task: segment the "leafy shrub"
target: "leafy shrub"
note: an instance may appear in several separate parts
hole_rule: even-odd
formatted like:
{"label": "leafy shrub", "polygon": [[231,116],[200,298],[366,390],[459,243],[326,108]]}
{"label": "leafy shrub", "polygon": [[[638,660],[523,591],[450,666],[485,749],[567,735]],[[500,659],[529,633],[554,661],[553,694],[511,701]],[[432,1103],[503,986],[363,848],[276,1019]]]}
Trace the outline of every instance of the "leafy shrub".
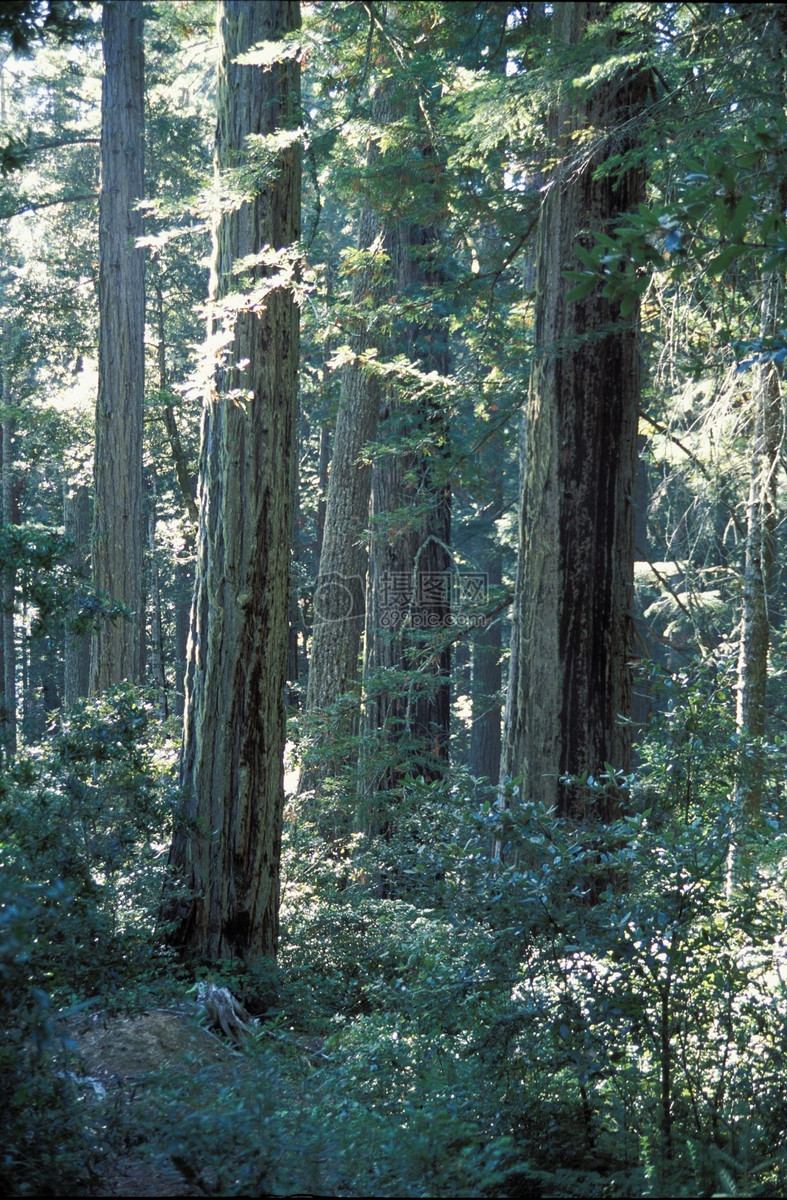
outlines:
{"label": "leafy shrub", "polygon": [[55,1069],[53,1053],[64,1048],[51,1020],[49,995],[41,988],[42,946],[61,920],[69,904],[62,884],[43,888],[20,879],[6,863],[0,873],[0,977],[5,1017],[0,1034],[0,1188],[9,1195],[84,1195],[96,1180],[96,1163],[101,1151],[100,1140],[86,1122],[73,1084],[65,1073]]}
{"label": "leafy shrub", "polygon": [[93,699],[80,701],[63,717],[59,728],[49,741],[18,756],[4,780],[0,797],[0,831],[5,857],[20,877],[33,883],[60,879],[71,897],[69,907],[62,912],[46,956],[48,986],[82,993],[108,991],[140,966],[129,957],[147,953],[160,893],[163,863],[171,829],[170,763],[143,693],[123,685]]}
{"label": "leafy shrub", "polygon": [[[282,967],[292,986],[294,1019],[329,1028],[318,1105],[354,1188],[380,1194],[647,1194],[778,1193],[784,1189],[787,1098],[782,1045],[787,1013],[787,977],[782,940],[785,844],[778,804],[782,750],[766,746],[766,806],[763,828],[746,831],[751,874],[739,887],[729,888],[728,853],[734,783],[748,749],[735,738],[723,661],[690,676],[662,680],[668,700],[643,745],[641,771],[635,776],[586,781],[588,820],[579,824],[521,800],[513,783],[507,810],[474,803],[472,785],[458,777],[430,785],[411,779],[400,789],[389,838],[352,835],[328,848],[304,809],[288,828]],[[598,788],[615,787],[621,818],[608,826],[591,819]]]}
{"label": "leafy shrub", "polygon": [[286,1037],[276,1040],[274,1054],[270,1041],[245,1041],[242,1054],[208,1065],[195,1060],[190,1071],[172,1075],[166,1068],[152,1084],[143,1113],[138,1113],[133,1134],[148,1145],[151,1153],[170,1159],[188,1184],[209,1195],[265,1195],[301,1192],[325,1193],[333,1182],[331,1156],[326,1150],[326,1134],[310,1102],[296,1054],[290,1052]]}

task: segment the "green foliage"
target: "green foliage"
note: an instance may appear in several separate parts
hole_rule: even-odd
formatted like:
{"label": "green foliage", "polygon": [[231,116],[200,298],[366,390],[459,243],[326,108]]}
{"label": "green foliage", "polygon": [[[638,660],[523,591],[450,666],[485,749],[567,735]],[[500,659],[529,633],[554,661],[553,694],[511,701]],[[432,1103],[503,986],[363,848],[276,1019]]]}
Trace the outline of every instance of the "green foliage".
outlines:
{"label": "green foliage", "polygon": [[[733,787],[750,751],[735,735],[728,661],[722,656],[656,675],[650,683],[662,709],[642,743],[640,772],[574,782],[585,790],[587,819],[581,825],[521,802],[514,782],[506,810],[474,801],[472,782],[457,776],[431,785],[406,780],[391,811],[396,817],[389,838],[349,835],[325,847],[313,808],[292,807],[286,826],[282,1003],[296,1027],[320,1033],[326,1060],[312,1076],[334,1148],[358,1189],[382,1195],[516,1194],[522,1190],[564,1195],[778,1194],[785,1184],[783,1034],[787,1013],[782,938],[785,839],[779,801],[785,759],[779,742],[767,747],[766,837],[751,829],[748,853],[755,866],[747,884],[729,892],[727,865]],[[620,818],[605,827],[592,817],[600,792],[616,797]]]}
{"label": "green foliage", "polygon": [[0,807],[0,840],[5,860],[17,874],[35,884],[54,879],[69,893],[70,903],[61,910],[47,953],[35,952],[41,985],[62,995],[109,994],[139,968],[140,942],[148,942],[158,904],[171,817],[170,770],[165,746],[145,698],[129,687],[119,687],[98,698],[77,702],[47,744],[20,753],[4,779]]}
{"label": "green foliage", "polygon": [[[775,806],[767,842],[752,835],[753,875],[730,896],[725,882],[730,796],[742,751],[730,742],[729,695],[723,665],[711,663],[659,678],[668,700],[642,748],[643,766],[637,776],[585,779],[588,821],[582,826],[520,802],[514,783],[506,810],[475,801],[473,783],[458,775],[432,783],[404,777],[389,836],[348,834],[327,845],[312,808],[291,804],[285,825],[284,933],[277,981],[228,965],[220,980],[248,1004],[265,993],[263,1025],[230,1070],[196,1061],[187,1076],[152,1081],[145,1111],[127,1114],[114,1134],[169,1159],[189,1183],[220,1195],[299,1190],[397,1195],[512,1195],[527,1191],[564,1195],[779,1194],[787,1181],[783,1146],[787,1108],[782,1042],[787,1010],[782,958],[785,836]],[[8,1144],[29,1149],[31,1128],[40,1148],[26,1160],[32,1187],[45,1191],[52,1167],[45,1130],[28,1123],[43,1098],[63,1111],[64,1151],[85,1188],[101,1151],[90,1121],[78,1116],[69,1082],[19,1060],[19,1045],[46,1044],[47,1000],[40,988],[76,998],[118,984],[141,999],[139,969],[150,942],[160,871],[148,849],[161,809],[156,743],[140,696],[123,690],[80,707],[41,753],[19,760],[3,803],[3,845],[14,883],[12,904],[3,908],[8,952],[0,964],[10,1003],[28,1013],[8,1054]],[[591,819],[599,789],[614,789],[621,817],[607,827]],[[769,766],[772,794],[783,772],[778,746]],[[24,1185],[20,1151],[12,1151],[7,1166]],[[36,881],[57,876],[67,882],[52,890]]]}
{"label": "green foliage", "polygon": [[19,607],[26,606],[31,625],[31,637],[44,636],[52,632],[65,618],[69,627],[76,632],[84,632],[101,619],[116,619],[129,616],[127,608],[118,602],[99,594],[81,572],[75,569],[71,560],[72,543],[56,529],[33,522],[20,525],[0,525],[0,557],[5,569],[13,572],[16,582],[15,602]]}
{"label": "green foliage", "polygon": [[91,26],[82,0],[7,0],[0,15],[0,37],[9,44],[13,53],[22,55],[30,53],[32,46],[49,34],[59,42],[68,42],[85,37]]}
{"label": "green foliage", "polygon": [[47,942],[58,934],[61,921],[69,906],[69,898],[62,882],[47,886],[24,879],[4,850],[0,882],[0,990],[6,1015],[0,1036],[0,1186],[7,1195],[83,1195],[92,1187],[98,1150],[95,1132],[86,1127],[73,1082],[54,1066],[53,1052],[64,1047],[53,1026],[49,995],[43,990]]}
{"label": "green foliage", "polygon": [[143,1139],[169,1158],[186,1183],[205,1194],[220,1196],[251,1196],[320,1191],[321,1156],[318,1147],[324,1136],[302,1110],[298,1095],[289,1092],[291,1081],[285,1079],[281,1061],[262,1044],[248,1046],[245,1054],[230,1065],[205,1066],[194,1056],[189,1074],[174,1081],[162,1070],[159,1080],[152,1080],[151,1101],[126,1132],[126,1137]]}

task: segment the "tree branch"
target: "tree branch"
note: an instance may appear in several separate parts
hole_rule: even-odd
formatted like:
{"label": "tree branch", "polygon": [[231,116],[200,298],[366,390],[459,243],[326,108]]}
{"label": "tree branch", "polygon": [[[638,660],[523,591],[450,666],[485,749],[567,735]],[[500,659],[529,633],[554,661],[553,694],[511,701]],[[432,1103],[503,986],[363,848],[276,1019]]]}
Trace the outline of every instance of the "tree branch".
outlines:
{"label": "tree branch", "polygon": [[26,203],[21,207],[9,212],[0,212],[0,221],[5,221],[17,216],[62,204],[92,200],[96,201],[98,197],[98,191],[86,193],[79,193],[44,201],[33,201]]}
{"label": "tree branch", "polygon": [[[693,451],[665,426],[640,410],[639,416],[655,430],[670,439],[690,460],[698,469],[703,476],[708,482],[713,483],[714,481],[710,473],[706,467]],[[745,539],[745,532],[737,516],[733,507],[724,497],[720,495],[719,499],[726,509],[737,532],[741,538]]]}

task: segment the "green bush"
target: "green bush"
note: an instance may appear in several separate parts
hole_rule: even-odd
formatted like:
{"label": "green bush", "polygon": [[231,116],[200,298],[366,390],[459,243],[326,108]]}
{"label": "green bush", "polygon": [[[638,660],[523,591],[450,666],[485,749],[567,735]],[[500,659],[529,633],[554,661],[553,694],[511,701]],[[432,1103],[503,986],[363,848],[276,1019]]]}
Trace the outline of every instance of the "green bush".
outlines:
{"label": "green bush", "polygon": [[43,948],[68,909],[68,899],[62,884],[44,888],[20,879],[6,863],[0,875],[0,980],[5,1018],[0,1033],[0,1188],[9,1195],[81,1195],[90,1190],[96,1179],[96,1164],[102,1152],[99,1136],[88,1124],[73,1083],[54,1060],[57,1051],[62,1068],[65,1048],[52,1023],[49,997],[40,985]]}
{"label": "green bush", "polygon": [[47,743],[25,749],[6,772],[0,793],[0,841],[6,862],[12,864],[18,876],[34,884],[60,879],[71,897],[67,910],[62,911],[41,965],[48,990],[82,997],[96,992],[107,994],[140,971],[140,959],[149,955],[171,829],[171,759],[143,693],[123,685],[99,697],[77,702]]}
{"label": "green bush", "polygon": [[[635,776],[579,781],[587,790],[587,820],[578,824],[522,800],[513,781],[507,810],[474,803],[472,783],[455,776],[433,785],[406,779],[392,802],[388,836],[349,835],[328,847],[304,809],[287,829],[282,969],[292,988],[294,1019],[328,1029],[319,1105],[354,1188],[379,1194],[506,1194],[615,1195],[780,1194],[786,1185],[784,1031],[787,1020],[787,976],[782,939],[787,854],[779,806],[783,751],[777,743],[764,749],[766,793],[763,825],[745,830],[748,878],[730,889],[728,855],[734,785],[749,750],[735,736],[723,661],[684,677],[662,677],[666,707],[642,744],[642,767]],[[598,792],[614,786],[621,807],[619,820],[607,826],[591,819]]]}

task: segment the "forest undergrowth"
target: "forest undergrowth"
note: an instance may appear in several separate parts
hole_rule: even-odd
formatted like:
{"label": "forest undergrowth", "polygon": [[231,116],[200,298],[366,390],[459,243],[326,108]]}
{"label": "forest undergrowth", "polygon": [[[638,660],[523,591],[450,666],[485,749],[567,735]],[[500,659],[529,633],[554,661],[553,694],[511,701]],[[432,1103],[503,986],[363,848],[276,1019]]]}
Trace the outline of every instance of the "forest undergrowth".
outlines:
{"label": "forest undergrowth", "polygon": [[[588,818],[579,826],[520,803],[514,784],[505,811],[479,798],[479,783],[455,770],[441,782],[404,778],[397,791],[395,828],[377,838],[350,831],[327,843],[315,799],[290,799],[286,812],[281,944],[276,968],[209,967],[168,950],[158,913],[175,793],[172,778],[175,747],[146,694],[126,687],[78,705],[43,744],[20,753],[3,776],[0,970],[8,1019],[0,1041],[0,1178],[9,1194],[122,1194],[121,1166],[134,1154],[159,1190],[173,1194],[292,1194],[455,1196],[781,1195],[785,1190],[787,962],[783,932],[785,837],[773,807],[745,849],[746,874],[731,884],[728,873],[730,791],[750,749],[735,742],[723,660],[676,675],[661,674],[662,710],[642,742],[637,774],[584,780]],[[196,984],[206,978],[228,988],[258,1022],[236,1045],[219,1032],[202,1036]],[[165,1010],[183,1033],[134,1067],[110,1065],[142,1016]],[[784,745],[767,746],[768,794],[776,804],[784,765]],[[96,1084],[96,1053],[84,1031],[105,1028],[105,1095]],[[607,826],[592,819],[599,795],[614,789],[621,817]]]}

